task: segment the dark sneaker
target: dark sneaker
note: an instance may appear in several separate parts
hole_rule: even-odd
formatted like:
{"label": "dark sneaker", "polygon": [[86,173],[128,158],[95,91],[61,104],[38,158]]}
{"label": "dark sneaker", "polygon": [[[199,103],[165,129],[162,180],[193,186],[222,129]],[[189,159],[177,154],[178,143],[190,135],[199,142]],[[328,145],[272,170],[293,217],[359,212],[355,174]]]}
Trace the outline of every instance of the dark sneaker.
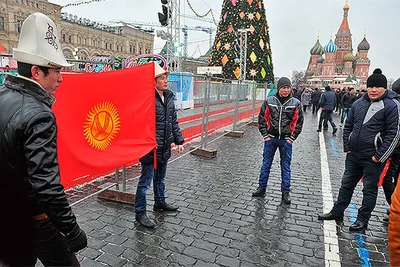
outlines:
{"label": "dark sneaker", "polygon": [[333,135],[337,133],[337,128],[335,126],[333,129],[332,135],[333,133]]}
{"label": "dark sneaker", "polygon": [[141,225],[147,228],[155,228],[155,226],[154,222],[151,221],[146,214],[142,215],[136,215],[136,221]]}
{"label": "dark sneaker", "polygon": [[317,132],[321,132],[321,129],[319,128],[318,127]]}
{"label": "dark sneaker", "polygon": [[367,229],[367,224],[366,224],[362,222],[357,220],[357,221],[354,222],[349,228],[350,231],[354,232],[363,231]]}
{"label": "dark sneaker", "polygon": [[333,215],[330,211],[329,213],[321,214],[318,215],[318,220],[341,220],[339,221],[343,220],[343,216],[337,216]]}
{"label": "dark sneaker", "polygon": [[154,204],[153,210],[156,211],[177,211],[179,207],[173,206],[167,203],[158,203]]}
{"label": "dark sneaker", "polygon": [[289,204],[291,204],[291,200],[289,194],[289,192],[282,192],[282,203]]}
{"label": "dark sneaker", "polygon": [[266,188],[258,187],[256,191],[252,193],[252,196],[255,197],[265,197],[266,192]]}

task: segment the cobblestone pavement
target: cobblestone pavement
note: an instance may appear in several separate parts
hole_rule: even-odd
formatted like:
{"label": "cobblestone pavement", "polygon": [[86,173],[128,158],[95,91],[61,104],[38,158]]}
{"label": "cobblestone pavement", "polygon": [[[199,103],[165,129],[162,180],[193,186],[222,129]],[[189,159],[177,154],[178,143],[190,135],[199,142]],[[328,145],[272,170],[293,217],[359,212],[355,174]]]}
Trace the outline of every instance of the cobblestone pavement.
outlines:
{"label": "cobblestone pavement", "polygon": [[[317,118],[309,112],[305,114],[305,121],[303,132],[294,144],[292,168],[292,205],[281,205],[279,155],[278,151],[271,172],[266,198],[262,199],[251,198],[251,193],[257,186],[259,171],[261,166],[263,142],[256,126],[245,126],[245,136],[239,139],[223,137],[208,146],[218,150],[218,156],[214,159],[205,159],[189,155],[169,164],[167,176],[167,191],[168,201],[180,207],[177,213],[152,213],[152,194],[149,190],[148,215],[157,222],[157,227],[154,231],[145,229],[135,223],[133,207],[99,200],[93,197],[73,207],[80,224],[89,237],[87,248],[78,254],[82,266],[202,266],[325,266],[324,253],[324,238],[323,223],[317,220],[317,214],[321,212],[323,207],[319,140],[317,132]],[[381,189],[378,204],[372,216],[369,228],[364,235],[355,235],[349,232],[351,213],[346,211],[344,225],[337,226],[337,236],[339,240],[339,252],[342,266],[372,266],[362,265],[361,260],[369,262],[374,266],[388,266],[387,229],[382,220],[385,216],[386,206]],[[334,200],[336,199],[344,164],[342,149],[341,130],[333,138],[330,130],[325,135]],[[355,208],[361,204],[361,188],[357,188],[353,199]],[[137,168],[128,173],[132,175],[137,174]]]}

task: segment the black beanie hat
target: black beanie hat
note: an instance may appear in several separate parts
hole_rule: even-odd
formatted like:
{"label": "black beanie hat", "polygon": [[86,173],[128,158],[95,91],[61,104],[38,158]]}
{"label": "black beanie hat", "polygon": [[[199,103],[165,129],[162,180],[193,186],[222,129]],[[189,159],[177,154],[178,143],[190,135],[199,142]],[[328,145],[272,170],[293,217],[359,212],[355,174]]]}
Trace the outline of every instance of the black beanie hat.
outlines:
{"label": "black beanie hat", "polygon": [[331,89],[329,85],[328,85],[326,86],[325,87],[326,92],[327,91],[331,91]]}
{"label": "black beanie hat", "polygon": [[367,88],[374,87],[382,87],[386,89],[387,87],[387,78],[382,74],[382,70],[378,68],[374,70],[373,74],[368,77],[367,82]]}
{"label": "black beanie hat", "polygon": [[278,80],[277,87],[278,92],[280,88],[281,89],[283,87],[287,86],[291,88],[292,84],[291,86],[291,82],[289,78],[285,77],[282,77]]}
{"label": "black beanie hat", "polygon": [[392,86],[392,90],[396,92],[398,94],[400,94],[400,78],[398,79],[394,82]]}

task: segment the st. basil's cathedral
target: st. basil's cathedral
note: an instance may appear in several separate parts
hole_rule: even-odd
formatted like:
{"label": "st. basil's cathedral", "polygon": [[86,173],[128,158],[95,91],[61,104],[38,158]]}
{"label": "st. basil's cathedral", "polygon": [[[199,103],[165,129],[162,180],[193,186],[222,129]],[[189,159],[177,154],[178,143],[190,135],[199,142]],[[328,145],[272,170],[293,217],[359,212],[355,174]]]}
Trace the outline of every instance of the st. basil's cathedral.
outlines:
{"label": "st. basil's cathedral", "polygon": [[318,38],[315,44],[310,51],[311,56],[308,65],[306,75],[307,85],[313,88],[320,88],[328,85],[334,88],[338,88],[353,87],[357,89],[366,88],[366,81],[368,77],[370,62],[368,55],[370,45],[367,41],[365,35],[363,39],[359,44],[357,48],[357,53],[353,55],[352,39],[352,35],[350,31],[348,20],[349,6],[347,2],[343,8],[344,12],[343,19],[334,42],[332,40],[332,35],[328,44],[323,47],[320,43]]}

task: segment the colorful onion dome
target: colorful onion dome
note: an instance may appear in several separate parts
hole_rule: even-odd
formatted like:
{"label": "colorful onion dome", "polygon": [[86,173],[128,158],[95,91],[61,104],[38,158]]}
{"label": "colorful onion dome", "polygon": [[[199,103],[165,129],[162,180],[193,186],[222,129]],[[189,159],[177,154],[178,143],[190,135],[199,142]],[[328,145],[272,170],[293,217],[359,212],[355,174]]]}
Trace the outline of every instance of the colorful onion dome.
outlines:
{"label": "colorful onion dome", "polygon": [[337,47],[332,40],[332,37],[329,42],[324,48],[325,53],[335,53],[337,51]]}
{"label": "colorful onion dome", "polygon": [[358,51],[363,50],[368,50],[370,49],[370,45],[366,39],[365,35],[363,39],[361,42],[358,46]]}
{"label": "colorful onion dome", "polygon": [[310,53],[312,55],[322,55],[324,52],[323,48],[319,41],[319,38],[318,38],[314,46],[311,48]]}
{"label": "colorful onion dome", "polygon": [[323,63],[325,59],[321,56],[317,59],[317,63]]}
{"label": "colorful onion dome", "polygon": [[357,58],[350,52],[343,57],[344,61],[353,61]]}

